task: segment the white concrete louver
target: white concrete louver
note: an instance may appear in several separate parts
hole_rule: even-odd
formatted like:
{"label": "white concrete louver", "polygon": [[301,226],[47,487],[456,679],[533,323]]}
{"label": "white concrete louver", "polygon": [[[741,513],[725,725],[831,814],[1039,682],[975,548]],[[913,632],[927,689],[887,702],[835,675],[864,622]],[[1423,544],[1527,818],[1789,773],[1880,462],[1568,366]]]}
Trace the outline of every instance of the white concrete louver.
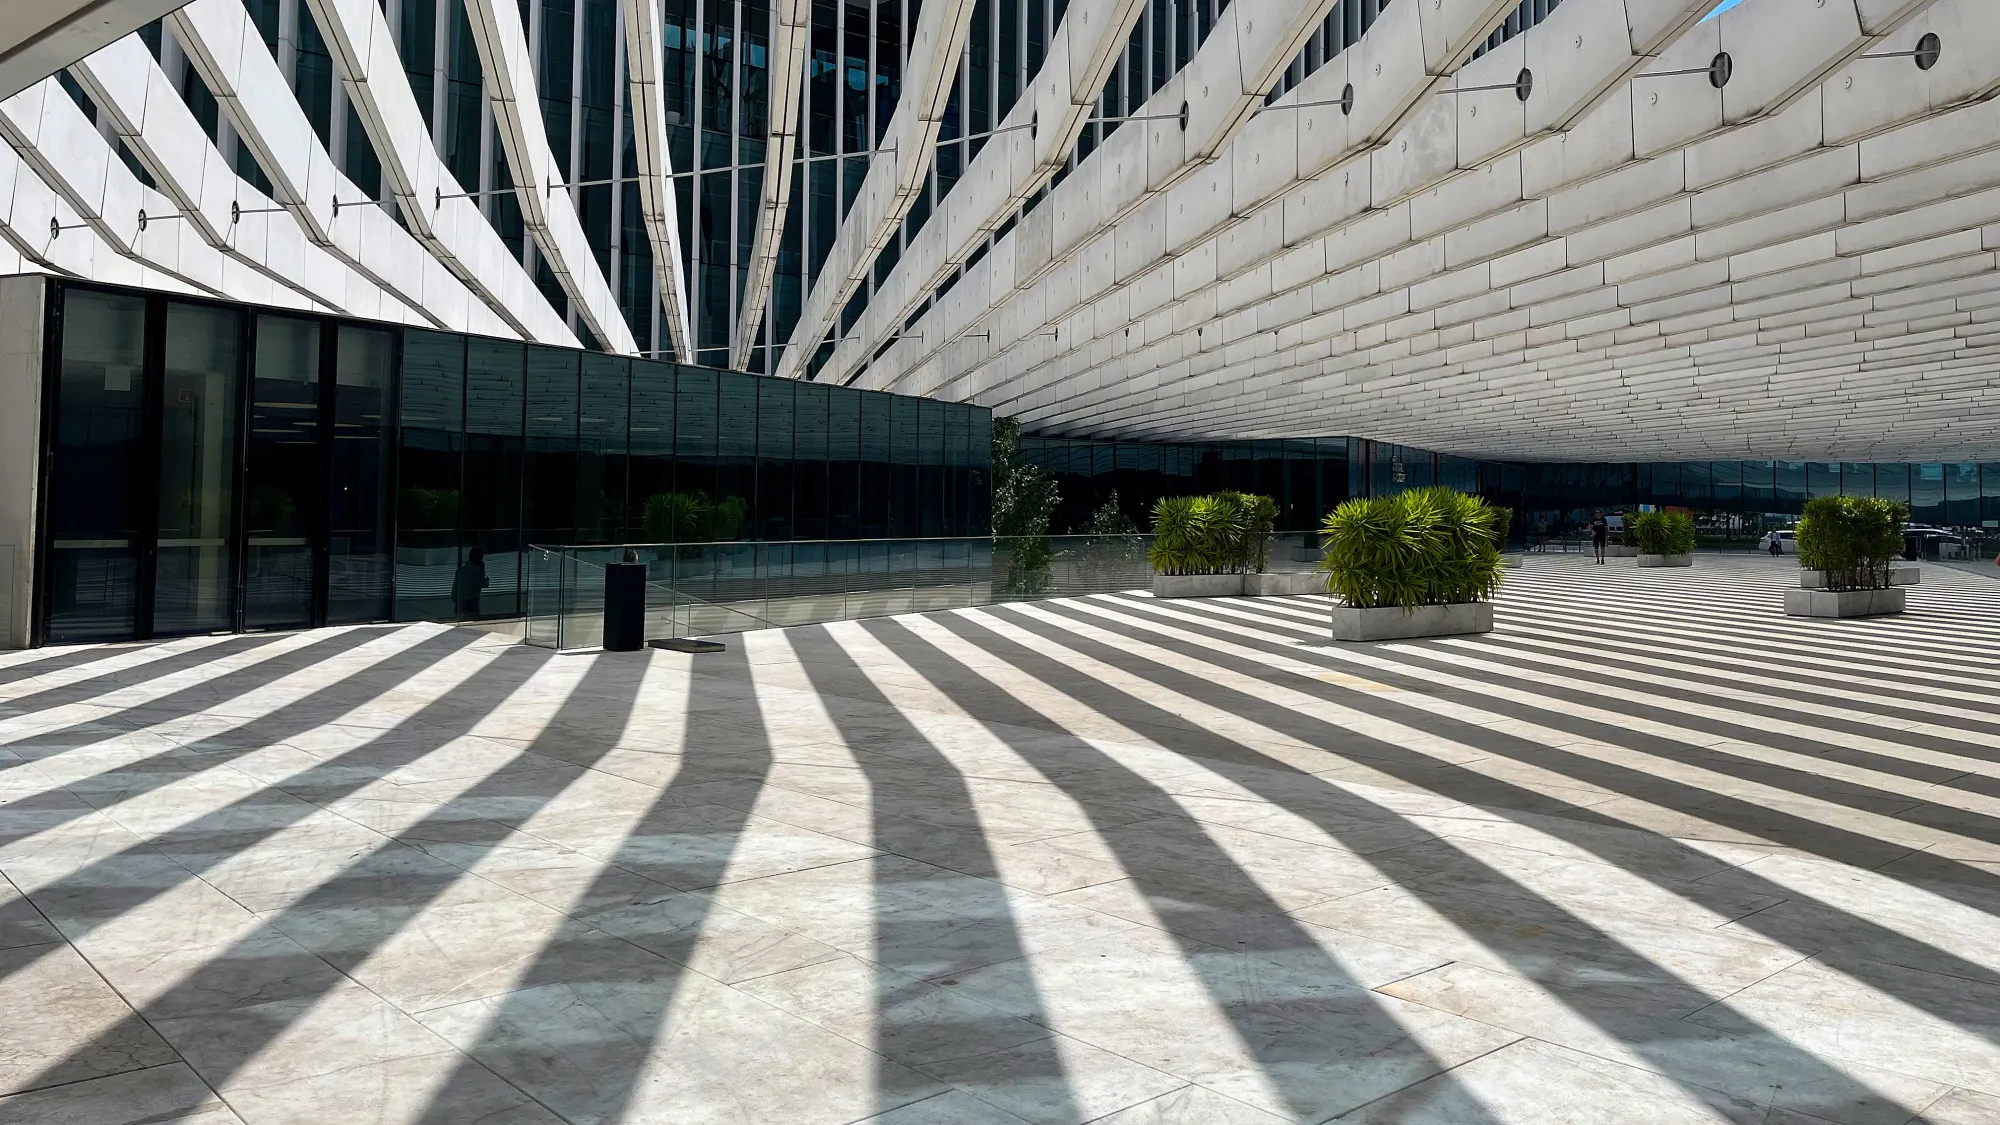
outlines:
{"label": "white concrete louver", "polygon": [[[431,146],[406,81],[400,79],[402,99],[388,119],[399,125],[378,132],[384,118],[364,83],[348,82],[350,94],[363,87],[353,104],[368,127],[387,180],[395,188],[410,230],[405,231],[377,206],[347,206],[365,197],[333,164],[242,4],[233,0],[196,0],[166,18],[169,27],[274,186],[275,194],[314,240],[408,303],[425,308],[452,326],[573,346],[575,339],[477,209],[465,199],[445,200],[443,208],[412,210],[415,201],[431,194],[413,186],[420,182],[433,187],[451,182]],[[468,289],[493,316],[464,304]]]}
{"label": "white concrete louver", "polygon": [[[1142,0],[1078,0],[1070,5],[1051,42],[1046,61],[960,179],[873,295],[852,336],[839,342],[820,379],[839,381],[899,329],[911,312],[1005,220],[1064,166],[1096,107],[1096,101],[1144,5]],[[797,374],[808,355],[795,349],[787,372]],[[809,342],[795,332],[792,344],[809,346],[827,331],[823,324]]]}
{"label": "white concrete louver", "polygon": [[[223,256],[182,222],[142,223],[141,214],[176,214],[171,199],[145,186],[119,161],[113,149],[52,77],[0,103],[0,131],[29,171],[66,203],[81,225],[94,232],[105,247],[140,264],[145,271],[173,281],[167,288],[292,307],[307,307],[307,300],[240,262]],[[18,244],[47,247],[61,240],[61,229],[24,230],[10,222]]]}
{"label": "white concrete louver", "polygon": [[[1245,178],[1261,187],[1311,173],[1353,148],[1365,148],[1398,126],[1464,59],[1512,5],[1503,0],[1421,0],[1391,4],[1360,41],[1335,57],[1288,95],[1287,101],[1338,102],[1349,73],[1359,78],[1351,115],[1334,108],[1256,113],[1256,107],[1330,4],[1292,6],[1280,0],[1244,0],[1232,6],[1190,63],[1146,102],[1139,113],[1164,119],[1188,105],[1187,130],[1171,119],[1149,121],[1147,130],[1117,131],[932,309],[914,330],[863,373],[860,385],[878,387],[917,367],[957,368],[1022,342],[1032,350],[1041,325],[1061,318],[1071,306],[1177,251],[1195,236],[1236,214],[1232,180],[1237,152],[1272,161],[1245,170]],[[963,337],[983,322],[990,336],[982,345]]]}
{"label": "white concrete louver", "polygon": [[[546,136],[536,90],[533,63],[516,0],[466,0],[465,9],[479,55],[496,131],[514,177],[524,223],[578,313],[605,348],[628,355],[638,350],[633,335],[587,240]],[[377,41],[394,55],[386,21],[373,0],[310,0],[316,11],[337,7],[346,11],[357,5],[368,12]]]}
{"label": "white concrete louver", "polygon": [[797,378],[808,355],[835,321],[856,285],[861,283],[922,189],[953,86],[974,4],[944,0],[921,7],[903,74],[901,91],[877,156],[872,158],[855,201],[842,220],[831,251],[811,292],[776,373]]}
{"label": "white concrete louver", "polygon": [[772,26],[769,43],[768,135],[759,203],[746,279],[731,347],[730,367],[741,370],[748,365],[763,320],[792,188],[792,163],[797,136],[812,9],[811,0],[774,0],[771,11]]}
{"label": "white concrete louver", "polygon": [[9,0],[0,7],[0,99],[11,97],[56,72],[162,16],[187,0]]}
{"label": "white concrete louver", "polygon": [[660,6],[657,0],[622,0],[633,129],[634,158],[639,175],[639,196],[642,218],[651,247],[656,281],[672,351],[684,361],[692,361],[694,353],[676,199],[677,187],[673,177],[667,136],[663,66],[665,44]]}
{"label": "white concrete louver", "polygon": [[[1802,217],[1779,209],[1775,189],[1802,177],[1824,176],[1844,158],[1811,151],[1894,125],[1898,117],[1983,95],[1991,83],[1978,73],[1995,56],[2000,25],[1977,8],[1942,2],[1886,42],[1870,45],[1921,3],[1847,5],[1753,0],[1722,19],[1702,25],[1647,69],[1649,72],[1701,67],[1724,44],[1736,59],[1735,79],[1719,93],[1695,78],[1693,96],[1654,98],[1680,79],[1634,80],[1568,135],[1532,141],[1525,150],[1467,165],[1403,204],[1371,211],[1364,195],[1355,207],[1325,193],[1316,205],[1281,212],[1283,240],[1227,261],[1233,243],[1258,230],[1254,211],[1223,233],[1221,271],[1162,298],[1146,298],[1147,277],[1099,298],[1061,325],[1066,368],[1051,363],[1031,398],[1017,392],[1018,377],[1057,348],[1010,372],[998,365],[980,376],[993,389],[978,399],[1043,425],[1097,433],[1290,433],[1318,430],[1375,433],[1449,448],[1506,452],[1480,443],[1504,408],[1514,408],[1514,456],[1531,454],[1547,438],[1552,406],[1622,375],[1605,358],[1606,349],[1639,353],[1644,337],[1681,332],[1673,347],[1700,346],[1686,332],[1758,331],[1757,322],[1734,328],[1688,320],[1725,314],[1712,311],[1716,292],[1735,269],[1764,329],[1804,335],[1810,313],[1770,305],[1817,275],[1823,282],[1837,271],[1892,271],[1905,256],[1922,254],[1883,227],[1899,223],[1913,242],[1931,235],[1973,239],[1984,214],[1972,203],[1952,197],[1919,211],[1938,215],[1878,216],[1865,237],[1860,232],[1796,226]],[[1588,286],[1565,272],[1564,243],[1583,271],[1621,269],[1635,295],[1676,274],[1706,271],[1698,292],[1670,298],[1683,304],[1677,315],[1672,309],[1646,310],[1655,320],[1615,330],[1607,322],[1626,313],[1595,302]],[[1514,49],[1532,59],[1537,36],[1558,30],[1555,17],[1459,76],[1464,85],[1502,80],[1520,63]],[[1681,381],[1630,392],[1659,412],[1689,392],[1689,373],[1667,361],[1658,378]],[[1893,141],[1908,152],[1892,164],[1907,169],[1952,154],[1954,145],[1934,136]],[[1923,32],[1935,29],[1947,43],[1943,62],[1928,73],[1910,67],[1909,52]],[[1962,338],[1981,338],[1973,294],[1930,294],[1959,307],[1932,315],[1974,319],[1956,329]],[[1851,308],[1861,288],[1890,285],[1888,279],[1855,282],[1849,291],[1830,286],[1849,306],[1846,315],[1871,317],[1878,325],[1899,323],[1888,311]],[[1596,428],[1627,453],[1646,425],[1626,416]],[[1541,231],[1518,237],[1520,211],[1546,212],[1553,246]],[[1810,85],[1861,50],[1887,57],[1848,63],[1825,85],[1826,121],[1820,119],[1821,87]],[[1402,158],[1399,145],[1374,154],[1378,192],[1383,171],[1408,183],[1409,169],[1382,168],[1384,158]],[[1442,396],[1473,396],[1481,406],[1469,412],[1435,409]],[[1460,97],[1457,146],[1463,150],[1475,96]],[[1906,200],[1937,198],[1939,184],[1897,185]],[[1346,244],[1331,265],[1332,242],[1310,235],[1336,223]],[[1744,178],[1768,152],[1769,164],[1807,155],[1766,175]],[[1886,341],[1858,363],[1890,363],[1897,349]],[[1673,171],[1666,206],[1646,178]],[[1923,267],[1933,274],[1969,269],[1981,257]],[[1964,180],[1967,168],[1921,172],[1917,179]],[[1760,119],[1806,87],[1800,110]],[[1994,136],[1989,121],[1959,125],[1959,134]],[[1871,172],[1864,140],[1859,174],[1870,179],[1885,167],[1881,156]],[[1274,346],[1294,355],[1320,348],[1312,363],[1271,355]],[[1586,0],[1571,0],[1558,15],[1587,17]],[[1810,339],[1776,340],[1758,346],[1809,349]],[[1653,239],[1641,230],[1681,208]],[[1294,215],[1320,220],[1298,233],[1290,225]],[[1360,282],[1368,286],[1343,297],[1333,290]],[[1494,244],[1496,234],[1515,228],[1517,237]],[[1917,318],[1911,333],[1938,329]],[[1766,404],[1768,393],[1746,401],[1750,409]],[[1847,330],[1869,334],[1874,325],[1854,323]],[[1068,337],[1089,342],[1073,352]],[[1714,425],[1737,435],[1742,425]],[[1491,69],[1475,83],[1479,65]]]}
{"label": "white concrete louver", "polygon": [[[1854,431],[1786,430],[1776,419],[1865,415],[1888,395],[1975,393],[1983,388],[1919,369],[1913,382],[1841,380],[1844,367],[1893,368],[1903,353],[1922,368],[1948,371],[1924,333],[1955,329],[1969,355],[1982,339],[1979,278],[1955,279],[1990,267],[1977,227],[1996,218],[1977,158],[1949,159],[2000,141],[1991,117],[1852,140],[1992,90],[1995,23],[1945,0],[1881,45],[1781,114],[1738,126],[1770,91],[1782,92],[1874,42],[1850,8],[1842,34],[1813,37],[1804,21],[1788,23],[1789,39],[1729,16],[1699,29],[1660,59],[1659,71],[1698,65],[1722,45],[1758,80],[1673,104],[1635,83],[1639,103],[1616,98],[1567,137],[1538,143],[1520,154],[1533,206],[1546,208],[1548,227],[1472,260],[1385,274],[1395,263],[1424,260],[1389,242],[1341,277],[1374,285],[1298,319],[1299,301],[1282,293],[1250,310],[1262,328],[1231,334],[1164,366],[1136,356],[1177,334],[1156,335],[1101,364],[1090,388],[1050,385],[1022,402],[1043,419],[1085,418],[1102,432],[1165,432],[1223,425],[1263,431],[1277,418],[1309,426],[1314,416],[1383,417],[1497,456],[1503,419],[1515,455],[1574,418],[1582,435],[1601,431],[1629,451],[1633,440],[1689,438],[1586,409],[1614,388],[1629,410],[1664,412],[1678,399],[1766,409],[1781,389],[1804,396],[1757,425],[1739,413],[1710,431],[1804,454]],[[1933,28],[1951,44],[1938,68],[1919,74],[1901,55]],[[1478,402],[1485,433],[1447,410],[1410,418],[1411,395],[1432,403],[1456,397]],[[1466,245],[1486,218],[1442,233],[1446,246]],[[1522,416],[1515,399],[1535,399],[1540,418]],[[1769,18],[1772,10],[1748,5],[1736,11]],[[1918,305],[1914,319],[1893,310]]]}
{"label": "white concrete louver", "polygon": [[280,207],[234,173],[138,36],[129,36],[74,64],[69,70],[104,115],[108,114],[121,138],[188,222],[210,245],[327,308],[354,316],[444,327],[444,322],[422,307],[413,308],[305,238],[304,230]]}

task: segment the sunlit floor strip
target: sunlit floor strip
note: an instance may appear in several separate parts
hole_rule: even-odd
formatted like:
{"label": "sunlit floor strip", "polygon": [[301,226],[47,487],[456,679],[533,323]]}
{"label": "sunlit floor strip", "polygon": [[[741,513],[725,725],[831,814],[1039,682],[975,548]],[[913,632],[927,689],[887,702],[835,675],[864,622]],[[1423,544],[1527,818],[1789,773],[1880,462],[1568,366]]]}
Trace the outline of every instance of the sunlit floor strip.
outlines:
{"label": "sunlit floor strip", "polygon": [[457,1122],[719,1125],[1265,1125],[1343,1120],[1511,1125],[1559,1120],[1884,1125],[2000,1122],[2000,582],[1928,568],[1903,618],[1801,622],[1777,610],[1793,561],[1705,554],[1691,571],[1648,571],[1547,557],[1509,574],[1492,635],[1372,645],[1331,644],[1326,597],[1167,601],[1136,592],[739,634],[724,653],[557,655],[434,625],[211,639],[0,656],[0,1121],[440,1125]]}

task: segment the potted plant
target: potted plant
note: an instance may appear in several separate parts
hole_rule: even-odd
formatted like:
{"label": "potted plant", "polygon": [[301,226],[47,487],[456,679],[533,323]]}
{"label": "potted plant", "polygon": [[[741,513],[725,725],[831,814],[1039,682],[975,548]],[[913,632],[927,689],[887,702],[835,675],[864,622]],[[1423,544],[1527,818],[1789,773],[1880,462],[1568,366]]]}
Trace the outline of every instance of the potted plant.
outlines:
{"label": "potted plant", "polygon": [[1225,491],[1206,496],[1161,498],[1154,507],[1154,541],[1148,557],[1154,570],[1153,591],[1157,597],[1199,597],[1306,593],[1324,590],[1316,573],[1267,575],[1268,544],[1277,506],[1269,497]]}
{"label": "potted plant", "polygon": [[1636,564],[1640,567],[1692,567],[1695,536],[1693,521],[1684,513],[1657,511],[1636,514],[1627,523],[1630,537],[1637,548]]}
{"label": "potted plant", "polygon": [[1501,552],[1501,565],[1506,568],[1515,569],[1521,568],[1525,562],[1525,555],[1521,552],[1509,550],[1509,537],[1513,513],[1511,508],[1498,505],[1489,505],[1495,519],[1494,541],[1497,549]]}
{"label": "potted plant", "polygon": [[1842,496],[1816,498],[1808,502],[1796,531],[1802,585],[1785,591],[1784,609],[1787,615],[1813,617],[1856,617],[1902,613],[1906,606],[1906,590],[1896,582],[1898,568],[1893,563],[1903,548],[1902,530],[1908,511],[1900,504],[1885,499]]}
{"label": "potted plant", "polygon": [[1495,536],[1498,513],[1480,499],[1444,487],[1428,487],[1384,497],[1346,501],[1326,517],[1322,530],[1326,554],[1321,565],[1342,604],[1333,609],[1333,640],[1362,641],[1487,632],[1493,629],[1492,595],[1500,586],[1502,563]]}

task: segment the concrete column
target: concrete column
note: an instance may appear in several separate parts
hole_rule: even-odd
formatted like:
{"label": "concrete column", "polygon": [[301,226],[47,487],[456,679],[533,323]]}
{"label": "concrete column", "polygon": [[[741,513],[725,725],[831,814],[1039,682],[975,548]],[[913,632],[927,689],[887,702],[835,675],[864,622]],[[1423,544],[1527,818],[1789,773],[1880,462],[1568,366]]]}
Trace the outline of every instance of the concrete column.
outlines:
{"label": "concrete column", "polygon": [[47,279],[39,274],[0,278],[0,650],[27,647],[31,632],[35,527],[41,442],[43,351]]}

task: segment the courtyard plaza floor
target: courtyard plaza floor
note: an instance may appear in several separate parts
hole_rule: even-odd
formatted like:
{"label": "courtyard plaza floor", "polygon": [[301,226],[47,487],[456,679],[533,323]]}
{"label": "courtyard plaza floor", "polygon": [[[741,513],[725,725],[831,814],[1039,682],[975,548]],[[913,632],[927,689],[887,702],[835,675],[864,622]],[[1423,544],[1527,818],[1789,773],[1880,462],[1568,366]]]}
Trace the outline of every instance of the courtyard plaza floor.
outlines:
{"label": "courtyard plaza floor", "polygon": [[476,631],[423,624],[28,652],[0,658],[0,1100],[6,1125],[723,1123],[805,1125],[1247,1125],[1282,1122],[1619,1123],[2000,1123],[2000,581],[1931,566],[1901,619],[1803,622],[1778,613],[1793,561],[1705,554],[1689,571],[1538,557],[1510,575],[1491,636],[1335,647],[1322,598],[1161,601],[1137,593],[740,634],[723,654],[553,654]]}

